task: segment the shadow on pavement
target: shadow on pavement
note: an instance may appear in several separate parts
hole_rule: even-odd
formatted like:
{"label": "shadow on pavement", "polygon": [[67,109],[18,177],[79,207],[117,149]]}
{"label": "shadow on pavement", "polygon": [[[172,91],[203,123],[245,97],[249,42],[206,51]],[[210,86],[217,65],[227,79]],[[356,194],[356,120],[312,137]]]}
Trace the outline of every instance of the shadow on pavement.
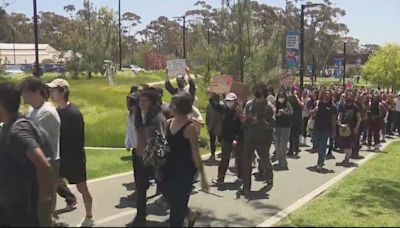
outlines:
{"label": "shadow on pavement", "polygon": [[258,224],[254,224],[255,220],[254,222],[250,217],[245,214],[230,214],[227,216],[230,220],[224,219],[219,219],[213,211],[204,209],[200,209],[193,207],[194,208],[190,208],[195,211],[199,211],[201,213],[197,220],[195,224],[195,227],[229,227],[233,226],[242,227],[253,227],[257,225]]}
{"label": "shadow on pavement", "polygon": [[[154,202],[151,203],[147,203],[147,214],[149,215],[164,216],[168,215],[167,211],[169,210],[165,208]],[[120,200],[119,204],[114,207],[120,209],[129,208],[136,208],[137,206],[137,201],[135,200],[128,200],[127,197],[121,197]]]}
{"label": "shadow on pavement", "polygon": [[330,170],[325,168],[321,168],[323,169],[319,171],[313,166],[311,167],[307,167],[306,169],[312,172],[321,173],[319,174],[324,174],[335,173],[335,172],[334,170]]}
{"label": "shadow on pavement", "polygon": [[297,160],[301,158],[299,155],[288,155],[287,157],[288,159],[292,159]]}
{"label": "shadow on pavement", "polygon": [[136,184],[133,182],[129,182],[131,183],[125,183],[121,184],[127,189],[125,190],[131,191],[136,190]]}
{"label": "shadow on pavement", "polygon": [[219,191],[236,190],[239,190],[241,186],[241,183],[237,181],[233,182],[225,182],[222,184],[220,184],[212,185],[218,188],[216,189]]}
{"label": "shadow on pavement", "polygon": [[209,160],[204,160],[203,163],[205,166],[218,166],[219,165],[219,161],[217,160],[211,160],[207,159]]}

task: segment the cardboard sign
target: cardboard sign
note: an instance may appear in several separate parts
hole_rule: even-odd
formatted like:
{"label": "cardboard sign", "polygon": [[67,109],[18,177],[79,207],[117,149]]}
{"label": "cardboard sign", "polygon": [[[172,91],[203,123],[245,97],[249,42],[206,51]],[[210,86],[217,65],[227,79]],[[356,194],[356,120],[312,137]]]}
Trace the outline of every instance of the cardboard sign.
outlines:
{"label": "cardboard sign", "polygon": [[218,76],[214,77],[209,87],[210,92],[212,92],[218,94],[226,94],[230,92],[233,81],[233,77],[229,75],[221,75],[223,76]]}
{"label": "cardboard sign", "polygon": [[167,61],[167,65],[168,73],[169,78],[174,78],[178,76],[179,75],[185,75],[186,73],[186,68],[187,68],[186,64],[185,59],[178,59],[176,60],[171,60]]}
{"label": "cardboard sign", "polygon": [[236,94],[239,100],[243,102],[247,100],[247,99],[250,95],[251,94],[249,85],[243,83],[237,82],[233,82],[232,86],[231,87],[231,91],[229,92],[232,92]]}

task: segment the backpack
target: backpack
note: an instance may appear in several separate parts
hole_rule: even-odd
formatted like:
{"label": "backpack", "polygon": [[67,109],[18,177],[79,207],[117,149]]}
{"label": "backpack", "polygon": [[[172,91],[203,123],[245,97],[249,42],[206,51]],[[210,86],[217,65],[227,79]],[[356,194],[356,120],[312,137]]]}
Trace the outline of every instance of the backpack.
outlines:
{"label": "backpack", "polygon": [[148,139],[146,147],[145,147],[143,159],[145,165],[149,167],[154,170],[155,179],[159,181],[162,181],[163,177],[162,176],[162,170],[166,162],[166,158],[170,150],[168,143],[164,135],[163,135],[158,131],[156,130],[154,136]]}

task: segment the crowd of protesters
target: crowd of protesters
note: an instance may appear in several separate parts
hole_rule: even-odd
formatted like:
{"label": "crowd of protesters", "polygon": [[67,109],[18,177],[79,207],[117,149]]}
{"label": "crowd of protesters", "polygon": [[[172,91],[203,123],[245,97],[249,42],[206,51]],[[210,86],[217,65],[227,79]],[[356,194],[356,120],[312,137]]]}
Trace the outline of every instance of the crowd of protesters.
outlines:
{"label": "crowd of protesters", "polygon": [[[167,78],[164,87],[173,96],[169,104],[162,101],[164,90],[146,85],[133,86],[126,99],[129,114],[125,147],[132,151],[133,176],[136,187],[135,197],[137,213],[128,226],[146,226],[147,209],[147,191],[152,178],[157,185],[157,193],[162,196],[158,201],[160,206],[169,208],[170,213],[169,226],[182,227],[186,221],[189,227],[193,226],[199,214],[187,207],[195,181],[200,178],[202,192],[209,189],[199,150],[199,130],[206,125],[210,139],[210,160],[216,160],[216,151],[219,143],[222,150],[214,185],[223,185],[231,157],[235,158],[237,181],[241,187],[237,195],[248,197],[251,191],[253,164],[257,161],[256,181],[264,181],[268,190],[274,185],[274,172],[290,170],[287,158],[301,157],[301,147],[310,147],[310,152],[317,154],[314,165],[315,171],[322,172],[326,159],[335,159],[333,151],[344,153],[344,160],[336,164],[350,168],[352,159],[358,159],[360,149],[364,145],[371,151],[379,151],[382,142],[400,131],[400,92],[396,97],[393,93],[371,89],[345,89],[334,84],[328,87],[300,89],[295,86],[276,89],[260,83],[252,88],[252,99],[246,99],[234,93],[216,94],[208,91],[209,100],[205,124],[196,105],[196,85],[188,70],[186,77],[178,76],[176,89]],[[76,197],[68,188],[64,180],[76,185],[83,198],[86,214],[81,226],[93,226],[92,197],[86,183],[86,160],[84,146],[84,119],[77,106],[69,102],[70,87],[67,81],[58,78],[47,85],[39,79],[27,78],[18,86],[10,82],[0,83],[0,120],[3,124],[0,135],[0,226],[53,226],[58,217],[55,209],[57,193],[66,200],[68,210],[74,208],[77,203]],[[25,115],[19,115],[21,97],[31,107]],[[51,97],[57,107],[47,101]]]}

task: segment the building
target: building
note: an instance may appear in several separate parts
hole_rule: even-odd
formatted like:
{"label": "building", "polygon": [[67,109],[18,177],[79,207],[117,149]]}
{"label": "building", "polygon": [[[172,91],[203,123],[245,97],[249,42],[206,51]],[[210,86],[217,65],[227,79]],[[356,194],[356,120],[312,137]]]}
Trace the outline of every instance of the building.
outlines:
{"label": "building", "polygon": [[[35,61],[35,45],[26,43],[0,43],[0,58],[2,63],[9,64],[33,64]],[[56,62],[60,61],[60,56],[61,52],[57,50],[48,44],[39,44],[39,60],[40,64],[44,59],[50,59]],[[15,60],[14,58],[15,55]]]}

